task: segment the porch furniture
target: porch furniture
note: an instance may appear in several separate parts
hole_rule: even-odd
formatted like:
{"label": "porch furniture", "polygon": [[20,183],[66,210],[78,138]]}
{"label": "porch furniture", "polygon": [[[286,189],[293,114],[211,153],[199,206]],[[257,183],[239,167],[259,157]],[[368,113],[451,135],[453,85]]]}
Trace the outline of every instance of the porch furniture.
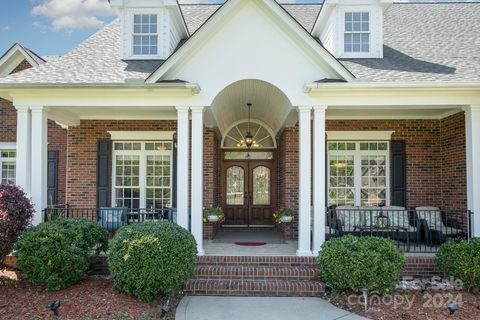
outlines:
{"label": "porch furniture", "polygon": [[128,208],[124,207],[117,207],[113,208],[107,207],[101,207],[99,214],[99,219],[98,223],[106,230],[112,232],[117,230],[122,227],[126,224],[126,216]]}
{"label": "porch furniture", "polygon": [[425,234],[427,243],[431,245],[435,242],[441,243],[445,242],[449,238],[460,236],[464,236],[466,232],[459,228],[458,221],[449,219],[446,218],[439,207],[425,206],[416,207],[416,212],[419,223],[426,230]]}
{"label": "porch furniture", "polygon": [[[373,225],[374,226],[360,226],[356,228],[360,231],[360,236],[364,236],[365,234],[369,236],[375,236],[382,237],[387,236],[392,239],[398,242],[403,241],[401,240],[406,240],[407,244],[407,249],[411,248],[410,247],[410,239],[408,229],[403,227],[397,226],[390,226],[381,228],[377,226]],[[401,237],[402,234],[405,237]]]}

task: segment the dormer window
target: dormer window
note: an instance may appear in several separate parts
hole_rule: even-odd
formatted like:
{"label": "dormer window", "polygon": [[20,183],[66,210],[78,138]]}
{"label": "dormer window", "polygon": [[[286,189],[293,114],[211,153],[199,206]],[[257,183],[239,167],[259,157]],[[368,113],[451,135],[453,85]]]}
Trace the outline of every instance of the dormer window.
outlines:
{"label": "dormer window", "polygon": [[134,14],[133,35],[133,55],[158,55],[158,19],[156,14]]}
{"label": "dormer window", "polygon": [[370,19],[369,12],[345,12],[345,22],[344,45],[344,53],[366,53],[370,52]]}

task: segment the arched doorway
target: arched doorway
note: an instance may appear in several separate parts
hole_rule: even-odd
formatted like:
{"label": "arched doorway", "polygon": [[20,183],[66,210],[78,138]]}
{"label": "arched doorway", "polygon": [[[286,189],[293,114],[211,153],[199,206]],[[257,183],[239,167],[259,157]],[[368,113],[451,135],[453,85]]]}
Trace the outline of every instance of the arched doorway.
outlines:
{"label": "arched doorway", "polygon": [[[222,90],[213,101],[211,111],[222,138],[220,145],[221,161],[219,202],[225,214],[225,221],[224,226],[246,226],[250,227],[273,226],[273,210],[278,205],[277,182],[277,174],[278,168],[276,135],[284,126],[293,109],[289,99],[279,88],[267,82],[254,79],[247,79],[233,83]],[[250,135],[252,141],[249,146],[246,142]]]}

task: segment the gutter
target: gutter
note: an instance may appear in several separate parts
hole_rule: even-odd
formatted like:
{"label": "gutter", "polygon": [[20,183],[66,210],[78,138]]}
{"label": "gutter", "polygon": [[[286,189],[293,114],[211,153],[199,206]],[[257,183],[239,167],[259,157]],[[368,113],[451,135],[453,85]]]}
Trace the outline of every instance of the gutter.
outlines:
{"label": "gutter", "polygon": [[463,82],[441,82],[437,81],[421,82],[363,82],[357,81],[359,82],[348,82],[326,83],[319,83],[315,82],[307,83],[304,88],[304,92],[307,94],[325,90],[349,91],[354,90],[376,90],[380,89],[403,90],[423,90],[427,89],[434,90],[453,90],[460,89],[467,90],[478,89],[480,95],[480,82],[473,82],[469,81]]}
{"label": "gutter", "polygon": [[195,83],[180,83],[176,82],[164,83],[146,83],[142,82],[140,83],[131,82],[129,83],[0,83],[0,90],[17,89],[50,89],[54,88],[61,89],[96,89],[100,90],[111,89],[129,89],[127,88],[135,89],[149,89],[147,90],[157,89],[161,90],[164,89],[190,90],[194,94],[200,93],[201,89],[199,85]]}

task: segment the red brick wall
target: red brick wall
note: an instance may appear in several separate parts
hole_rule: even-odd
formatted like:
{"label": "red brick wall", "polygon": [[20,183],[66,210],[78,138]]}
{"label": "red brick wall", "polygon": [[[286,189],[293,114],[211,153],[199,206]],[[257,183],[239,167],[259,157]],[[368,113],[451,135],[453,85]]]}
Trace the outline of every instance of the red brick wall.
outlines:
{"label": "red brick wall", "polygon": [[215,138],[216,134],[214,129],[205,127],[204,130],[204,142],[203,158],[204,162],[203,167],[203,184],[204,186],[203,203],[205,207],[210,207],[215,205],[215,196],[216,178],[217,172],[216,168],[215,149],[216,149],[215,144],[216,140]]}
{"label": "red brick wall", "polygon": [[466,172],[466,159],[465,124],[465,116],[463,111],[441,120],[441,134],[442,148],[441,152],[442,164],[442,207],[453,209],[467,209]]}
{"label": "red brick wall", "polygon": [[13,74],[17,72],[22,71],[26,69],[28,69],[32,67],[30,63],[26,60],[25,59],[9,74]]}
{"label": "red brick wall", "polygon": [[140,121],[82,120],[79,126],[69,127],[68,138],[68,149],[67,186],[67,203],[74,207],[96,208],[96,170],[97,148],[97,141],[110,139],[110,134],[106,131],[176,131],[176,121],[162,121],[158,120],[144,121]]}
{"label": "red brick wall", "polygon": [[0,117],[1,121],[0,130],[0,141],[5,142],[16,142],[16,126],[17,116],[16,111],[11,102],[0,98]]}
{"label": "red brick wall", "polygon": [[426,205],[433,206],[442,206],[441,171],[442,171],[441,142],[441,122],[438,120],[327,120],[327,131],[393,131],[392,140],[406,140],[407,166],[407,207],[413,207]]}

